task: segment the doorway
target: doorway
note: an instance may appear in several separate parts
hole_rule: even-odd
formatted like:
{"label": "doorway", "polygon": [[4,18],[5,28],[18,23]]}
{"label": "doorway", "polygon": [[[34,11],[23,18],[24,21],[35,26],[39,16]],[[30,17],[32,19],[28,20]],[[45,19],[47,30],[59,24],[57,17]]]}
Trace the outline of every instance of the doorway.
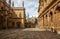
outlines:
{"label": "doorway", "polygon": [[17,28],[21,28],[21,22],[17,22]]}

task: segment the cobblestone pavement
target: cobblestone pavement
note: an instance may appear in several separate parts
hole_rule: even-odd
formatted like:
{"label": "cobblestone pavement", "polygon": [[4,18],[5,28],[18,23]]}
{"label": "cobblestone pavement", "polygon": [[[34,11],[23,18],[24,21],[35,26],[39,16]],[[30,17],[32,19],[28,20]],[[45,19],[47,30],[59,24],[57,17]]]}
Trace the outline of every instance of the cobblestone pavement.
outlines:
{"label": "cobblestone pavement", "polygon": [[11,29],[9,30],[1,30],[0,33],[0,39],[60,39],[60,35],[57,34],[49,31],[37,31],[39,30],[35,31],[30,31],[32,30],[28,31],[26,31],[30,29],[23,30],[25,29]]}

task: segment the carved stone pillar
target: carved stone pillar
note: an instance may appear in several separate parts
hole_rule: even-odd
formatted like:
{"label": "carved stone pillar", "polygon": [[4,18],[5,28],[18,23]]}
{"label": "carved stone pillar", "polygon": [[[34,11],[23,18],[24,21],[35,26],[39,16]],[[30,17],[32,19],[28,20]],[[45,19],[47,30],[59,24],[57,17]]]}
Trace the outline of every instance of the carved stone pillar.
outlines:
{"label": "carved stone pillar", "polygon": [[47,13],[46,16],[46,27],[48,30],[48,22]]}
{"label": "carved stone pillar", "polygon": [[56,16],[57,12],[56,14],[56,7],[58,6],[55,6],[53,12],[53,23],[55,28],[57,25],[57,14]]}
{"label": "carved stone pillar", "polygon": [[48,30],[50,26],[50,21],[49,12],[47,14],[47,20]]}
{"label": "carved stone pillar", "polygon": [[54,20],[54,9],[52,8],[50,12],[51,13],[50,16],[51,20],[50,18],[51,22],[52,23],[50,23],[52,28],[53,26],[54,28],[54,22],[53,24]]}
{"label": "carved stone pillar", "polygon": [[44,15],[44,24],[46,30],[48,27],[48,19],[47,15],[48,14]]}
{"label": "carved stone pillar", "polygon": [[53,17],[52,20],[52,27],[54,27],[55,15],[55,11],[53,7],[52,12]]}
{"label": "carved stone pillar", "polygon": [[41,18],[39,16],[38,21],[38,26],[35,27],[40,28],[41,24]]}
{"label": "carved stone pillar", "polygon": [[43,18],[42,16],[40,21],[41,29],[43,26]]}
{"label": "carved stone pillar", "polygon": [[43,28],[44,26],[44,16],[42,17],[43,19]]}
{"label": "carved stone pillar", "polygon": [[44,28],[46,28],[46,15],[44,15]]}

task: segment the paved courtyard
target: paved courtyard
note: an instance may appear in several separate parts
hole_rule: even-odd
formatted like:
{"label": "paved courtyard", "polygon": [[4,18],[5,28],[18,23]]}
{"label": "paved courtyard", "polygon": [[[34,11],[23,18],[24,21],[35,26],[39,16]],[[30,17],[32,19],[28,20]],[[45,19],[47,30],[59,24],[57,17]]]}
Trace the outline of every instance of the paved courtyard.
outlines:
{"label": "paved courtyard", "polygon": [[52,32],[48,31],[41,30],[41,31],[38,29],[28,28],[26,29],[15,29],[3,30],[0,31],[0,39],[60,39],[60,35],[57,34]]}

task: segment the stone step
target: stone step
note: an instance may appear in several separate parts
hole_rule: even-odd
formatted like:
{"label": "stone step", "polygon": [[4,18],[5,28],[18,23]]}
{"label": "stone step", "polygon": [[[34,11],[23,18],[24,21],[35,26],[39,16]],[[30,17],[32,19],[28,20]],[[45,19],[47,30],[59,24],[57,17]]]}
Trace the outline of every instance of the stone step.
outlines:
{"label": "stone step", "polygon": [[37,28],[25,28],[27,29],[22,29],[22,31],[46,31],[46,29],[41,28],[43,29]]}

